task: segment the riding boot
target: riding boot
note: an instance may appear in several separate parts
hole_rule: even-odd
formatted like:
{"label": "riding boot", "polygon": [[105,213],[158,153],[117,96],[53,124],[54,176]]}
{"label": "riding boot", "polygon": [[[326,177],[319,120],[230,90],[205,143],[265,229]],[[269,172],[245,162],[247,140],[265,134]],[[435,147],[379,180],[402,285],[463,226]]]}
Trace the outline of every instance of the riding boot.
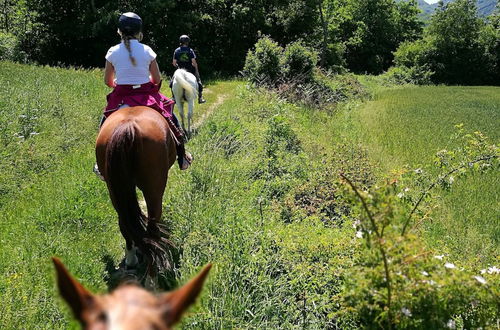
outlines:
{"label": "riding boot", "polygon": [[202,95],[203,91],[203,86],[201,82],[202,81],[198,81],[198,103],[201,104],[207,102],[205,101],[207,100],[203,99]]}
{"label": "riding boot", "polygon": [[[182,136],[178,139],[178,143],[176,147],[177,153],[177,158],[179,166],[180,169],[183,170],[187,169],[191,163],[193,159],[190,153],[185,152],[185,142],[186,137],[183,133]],[[183,132],[182,127],[181,129],[180,123],[177,117],[173,114],[171,121],[176,127],[180,132]]]}
{"label": "riding boot", "polygon": [[180,170],[184,170],[188,169],[191,164],[192,160],[192,158],[191,154],[185,151],[185,147],[184,143],[179,143],[176,148],[177,152],[177,158]]}

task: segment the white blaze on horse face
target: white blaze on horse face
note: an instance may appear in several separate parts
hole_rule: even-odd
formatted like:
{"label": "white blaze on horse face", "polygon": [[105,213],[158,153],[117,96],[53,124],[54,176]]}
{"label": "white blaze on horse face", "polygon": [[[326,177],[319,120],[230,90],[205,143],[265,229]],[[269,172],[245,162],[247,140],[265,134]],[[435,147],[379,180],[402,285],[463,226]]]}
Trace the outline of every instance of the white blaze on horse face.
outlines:
{"label": "white blaze on horse face", "polygon": [[103,297],[103,308],[106,315],[107,329],[114,330],[151,329],[167,329],[162,319],[163,309],[158,299],[144,290],[133,286],[126,286],[116,290],[111,294]]}

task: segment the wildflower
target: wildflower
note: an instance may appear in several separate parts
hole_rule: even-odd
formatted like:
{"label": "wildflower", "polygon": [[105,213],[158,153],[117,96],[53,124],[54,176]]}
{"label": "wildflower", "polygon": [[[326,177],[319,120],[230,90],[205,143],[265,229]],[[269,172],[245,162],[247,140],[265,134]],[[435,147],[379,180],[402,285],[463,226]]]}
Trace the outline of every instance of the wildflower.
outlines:
{"label": "wildflower", "polygon": [[488,271],[486,269],[482,269],[480,272],[482,274],[484,274]]}
{"label": "wildflower", "polygon": [[433,257],[437,259],[439,260],[443,260],[444,256],[445,255],[437,255]]}
{"label": "wildflower", "polygon": [[489,273],[487,274],[498,274],[500,273],[500,269],[495,266],[491,266],[493,267],[489,267],[487,272]]}
{"label": "wildflower", "polygon": [[433,280],[423,280],[422,282],[430,285],[433,286],[437,285],[437,283]]}
{"label": "wildflower", "polygon": [[361,231],[357,231],[355,236],[358,238],[362,238],[363,236],[363,232]]}
{"label": "wildflower", "polygon": [[447,328],[452,329],[456,329],[456,322],[454,320],[450,319],[450,321],[449,319],[446,325]]}
{"label": "wildflower", "polygon": [[406,192],[410,191],[410,188],[406,187],[404,190],[404,192]]}
{"label": "wildflower", "polygon": [[401,192],[397,194],[397,197],[401,199],[402,198],[404,197],[404,194]]}
{"label": "wildflower", "polygon": [[353,224],[353,228],[358,228],[356,227],[360,226],[361,222],[359,219],[356,219]]}
{"label": "wildflower", "polygon": [[421,168],[418,168],[413,171],[417,174],[419,174],[423,173],[423,170]]}
{"label": "wildflower", "polygon": [[425,271],[422,271],[421,274],[425,276],[429,276],[429,273]]}
{"label": "wildflower", "polygon": [[445,263],[444,267],[450,269],[455,269],[456,267],[454,264],[450,263]]}
{"label": "wildflower", "polygon": [[449,179],[449,184],[453,184],[454,180],[455,180],[453,176],[450,176]]}
{"label": "wildflower", "polygon": [[486,284],[487,283],[486,279],[485,279],[481,276],[476,276],[478,275],[474,276],[473,275],[474,279],[476,279],[479,283],[483,284]]}
{"label": "wildflower", "polygon": [[405,316],[410,317],[412,316],[412,314],[410,310],[405,307],[404,306],[401,310],[401,311]]}

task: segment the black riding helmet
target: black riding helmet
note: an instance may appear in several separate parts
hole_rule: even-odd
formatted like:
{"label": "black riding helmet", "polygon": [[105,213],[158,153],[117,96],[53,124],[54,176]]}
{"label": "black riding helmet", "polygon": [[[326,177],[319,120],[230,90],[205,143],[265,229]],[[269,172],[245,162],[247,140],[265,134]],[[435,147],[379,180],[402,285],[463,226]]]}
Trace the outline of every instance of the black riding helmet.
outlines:
{"label": "black riding helmet", "polygon": [[119,30],[126,35],[134,35],[142,31],[142,19],[136,14],[132,12],[128,12],[122,14],[119,19],[118,26]]}
{"label": "black riding helmet", "polygon": [[181,44],[185,44],[190,42],[190,40],[189,36],[185,35],[181,35],[179,39],[179,41]]}

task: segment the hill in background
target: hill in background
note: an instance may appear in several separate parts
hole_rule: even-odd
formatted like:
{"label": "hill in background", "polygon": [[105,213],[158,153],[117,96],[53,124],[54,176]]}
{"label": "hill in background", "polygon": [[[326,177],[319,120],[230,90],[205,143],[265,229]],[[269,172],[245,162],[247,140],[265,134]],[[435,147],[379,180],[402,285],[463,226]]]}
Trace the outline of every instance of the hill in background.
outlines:
{"label": "hill in background", "polygon": [[[497,1],[495,0],[478,0],[477,3],[478,11],[479,15],[483,16],[487,16],[492,14],[494,12]],[[423,11],[426,16],[432,14],[434,10],[438,7],[438,3],[433,4],[429,4],[423,0],[417,0],[419,6]],[[453,1],[455,0],[443,0],[445,4]]]}

